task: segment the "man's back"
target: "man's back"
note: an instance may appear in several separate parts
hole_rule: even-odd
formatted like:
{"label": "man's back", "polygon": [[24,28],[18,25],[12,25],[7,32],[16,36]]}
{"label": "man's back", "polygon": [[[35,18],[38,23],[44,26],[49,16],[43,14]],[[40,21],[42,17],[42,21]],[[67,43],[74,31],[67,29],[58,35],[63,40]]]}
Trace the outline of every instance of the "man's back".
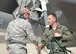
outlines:
{"label": "man's back", "polygon": [[30,22],[29,24],[28,20],[20,19],[22,18],[18,18],[10,22],[7,28],[7,34],[5,38],[6,40],[10,40],[10,42],[19,42],[26,43],[26,37],[25,39],[26,35],[26,32],[25,32],[27,25],[30,26]]}

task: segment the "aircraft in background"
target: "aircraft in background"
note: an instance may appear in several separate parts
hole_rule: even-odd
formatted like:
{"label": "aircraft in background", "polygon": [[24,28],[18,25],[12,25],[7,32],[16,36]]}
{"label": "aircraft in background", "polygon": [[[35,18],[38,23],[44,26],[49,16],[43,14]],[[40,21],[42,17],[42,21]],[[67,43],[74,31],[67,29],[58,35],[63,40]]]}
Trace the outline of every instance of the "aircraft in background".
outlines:
{"label": "aircraft in background", "polygon": [[[9,0],[11,1],[7,0],[7,2],[4,0],[0,0],[0,32],[5,32],[8,24],[11,20],[15,20],[13,19],[17,17],[19,16],[19,12],[20,8],[21,8],[26,5],[30,10],[30,14],[32,15],[30,15],[32,22],[32,24],[35,35],[40,36],[42,36],[45,26],[47,26],[48,25],[46,17],[47,17],[47,13],[49,13],[49,11],[52,12],[56,13],[56,14],[58,18],[58,20],[60,23],[65,25],[68,26],[73,33],[74,37],[72,43],[71,41],[70,46],[75,47],[76,47],[75,38],[76,40],[75,34],[76,36],[76,24],[75,26],[76,20],[76,10],[75,12],[76,8],[76,1],[74,0]],[[2,2],[4,3],[1,3]],[[18,13],[18,16],[17,15]]]}

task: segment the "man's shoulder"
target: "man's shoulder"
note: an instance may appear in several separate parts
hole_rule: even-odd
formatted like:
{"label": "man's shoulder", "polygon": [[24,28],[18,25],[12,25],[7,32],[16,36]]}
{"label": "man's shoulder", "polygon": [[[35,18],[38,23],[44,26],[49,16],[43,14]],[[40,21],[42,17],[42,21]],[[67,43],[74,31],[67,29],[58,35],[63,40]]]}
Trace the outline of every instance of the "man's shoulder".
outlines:
{"label": "man's shoulder", "polygon": [[61,29],[66,30],[70,29],[68,27],[68,26],[61,24],[60,23],[58,27]]}
{"label": "man's shoulder", "polygon": [[16,20],[13,20],[8,23],[10,24],[14,23],[14,21]]}
{"label": "man's shoulder", "polygon": [[50,30],[49,31],[49,27],[48,27],[46,28],[45,29],[44,34],[48,34]]}
{"label": "man's shoulder", "polygon": [[22,24],[29,23],[27,20],[19,18],[17,18],[13,20],[9,23],[11,24],[12,23],[21,23]]}
{"label": "man's shoulder", "polygon": [[61,27],[66,27],[68,26],[58,23],[58,26]]}
{"label": "man's shoulder", "polygon": [[10,21],[8,25],[10,25],[15,24],[20,22],[18,21],[23,21],[17,18],[15,19],[11,21]]}
{"label": "man's shoulder", "polygon": [[31,23],[27,20],[29,19],[24,20],[26,19],[19,19],[15,20],[18,21],[16,22],[24,26],[31,26]]}

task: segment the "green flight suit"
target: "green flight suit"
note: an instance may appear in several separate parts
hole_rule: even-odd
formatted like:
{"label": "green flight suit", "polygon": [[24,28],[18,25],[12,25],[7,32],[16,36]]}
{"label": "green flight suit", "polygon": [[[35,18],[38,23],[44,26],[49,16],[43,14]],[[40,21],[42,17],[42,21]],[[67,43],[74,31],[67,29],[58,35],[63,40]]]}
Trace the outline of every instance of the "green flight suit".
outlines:
{"label": "green flight suit", "polygon": [[[67,42],[72,40],[72,36],[73,37],[71,33],[66,26],[62,25],[61,26],[58,22],[57,24],[57,26],[56,30],[52,29],[46,28],[44,32],[44,39],[42,41],[43,45],[45,45],[49,50],[50,48],[50,53],[49,54],[67,54],[66,52],[64,53],[64,50],[62,49],[65,49],[68,43]],[[54,32],[55,32],[58,31],[60,32],[62,36],[60,37],[54,37]]]}

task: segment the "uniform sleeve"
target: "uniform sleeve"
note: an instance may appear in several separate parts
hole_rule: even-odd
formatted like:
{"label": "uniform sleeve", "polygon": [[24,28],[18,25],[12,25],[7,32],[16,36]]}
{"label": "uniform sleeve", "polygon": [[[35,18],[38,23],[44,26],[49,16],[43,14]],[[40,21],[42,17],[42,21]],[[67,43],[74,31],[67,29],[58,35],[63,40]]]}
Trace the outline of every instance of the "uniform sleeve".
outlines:
{"label": "uniform sleeve", "polygon": [[7,29],[5,39],[7,41],[11,39],[10,35],[9,34],[10,30],[12,26],[11,27],[10,22],[7,27]]}
{"label": "uniform sleeve", "polygon": [[48,29],[49,28],[46,28],[43,34],[45,36],[46,36],[50,35]]}
{"label": "uniform sleeve", "polygon": [[49,30],[49,28],[46,28],[43,34],[44,36],[44,38],[42,40],[42,44],[45,46],[48,40],[48,38],[54,37],[53,36]]}
{"label": "uniform sleeve", "polygon": [[13,35],[10,34],[12,26],[12,24],[10,22],[7,27],[6,35],[5,36],[6,44],[8,44],[12,38],[10,37]]}
{"label": "uniform sleeve", "polygon": [[62,35],[62,40],[72,40],[73,36],[72,34],[67,27],[64,26],[63,32]]}
{"label": "uniform sleeve", "polygon": [[43,34],[46,38],[50,37],[48,36],[53,37],[53,33],[50,29],[49,31],[49,28],[46,28]]}
{"label": "uniform sleeve", "polygon": [[34,34],[31,24],[28,22],[26,26],[26,31],[28,38],[29,36],[30,41],[31,41],[35,44],[39,43],[38,42],[38,39],[37,38]]}

